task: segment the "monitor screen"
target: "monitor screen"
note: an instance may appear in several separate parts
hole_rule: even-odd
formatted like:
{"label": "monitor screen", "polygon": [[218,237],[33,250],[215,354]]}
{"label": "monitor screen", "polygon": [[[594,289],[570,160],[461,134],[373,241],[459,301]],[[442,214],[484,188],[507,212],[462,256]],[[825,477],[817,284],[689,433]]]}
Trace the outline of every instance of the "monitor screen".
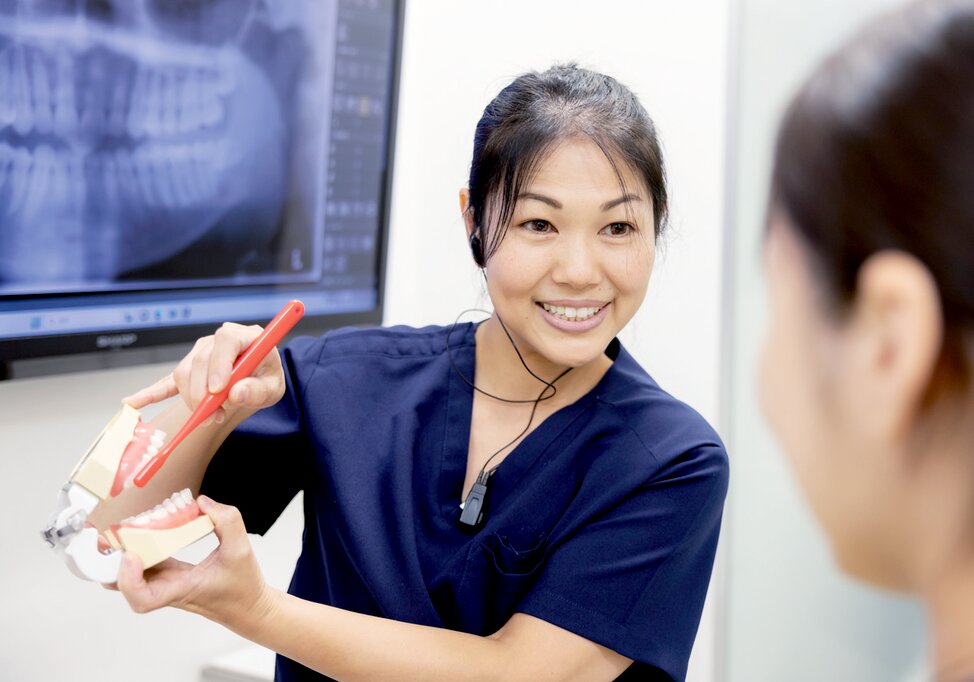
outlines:
{"label": "monitor screen", "polygon": [[394,0],[0,0],[0,361],[183,342],[212,331],[222,321],[267,322],[289,298],[301,298],[307,309],[305,328],[380,321],[403,8]]}

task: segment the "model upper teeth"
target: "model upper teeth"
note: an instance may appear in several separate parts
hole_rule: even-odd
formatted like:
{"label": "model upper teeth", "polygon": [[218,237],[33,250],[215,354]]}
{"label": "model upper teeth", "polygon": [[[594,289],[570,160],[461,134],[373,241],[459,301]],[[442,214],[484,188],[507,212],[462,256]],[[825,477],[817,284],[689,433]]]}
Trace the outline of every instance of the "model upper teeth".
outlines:
{"label": "model upper teeth", "polygon": [[590,318],[599,312],[605,306],[591,307],[582,307],[560,306],[551,305],[546,303],[541,303],[542,307],[548,312],[566,320],[573,321],[581,321]]}

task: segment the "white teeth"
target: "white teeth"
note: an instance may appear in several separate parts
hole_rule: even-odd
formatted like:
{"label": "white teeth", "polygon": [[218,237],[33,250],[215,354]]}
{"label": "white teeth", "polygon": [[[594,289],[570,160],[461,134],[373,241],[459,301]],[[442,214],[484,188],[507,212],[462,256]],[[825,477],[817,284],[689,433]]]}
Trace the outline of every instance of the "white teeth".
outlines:
{"label": "white teeth", "polygon": [[193,501],[193,497],[191,491],[187,488],[179,492],[183,500],[187,505],[191,504]]}
{"label": "white teeth", "polygon": [[65,49],[60,49],[57,54],[55,71],[57,76],[56,104],[54,108],[55,126],[61,135],[71,134],[77,126],[77,112],[75,106],[75,96],[73,62],[70,53]]}
{"label": "white teeth", "polygon": [[164,85],[162,73],[153,71],[148,75],[147,84],[147,99],[145,108],[146,118],[144,122],[148,134],[152,137],[160,137],[164,132],[162,124],[163,110],[165,94],[163,90]]}
{"label": "white teeth", "polygon": [[169,499],[173,505],[174,504],[177,509],[182,509],[186,507],[187,503],[179,492],[175,492]]}
{"label": "white teeth", "polygon": [[172,500],[167,498],[167,499],[163,501],[162,505],[166,512],[170,514],[176,513],[178,510],[177,506]]}
{"label": "white teeth", "polygon": [[31,154],[23,148],[16,148],[13,152],[9,172],[11,191],[7,205],[7,215],[15,215],[21,212],[24,208],[30,187],[31,175],[33,168],[33,162]]}
{"label": "white teeth", "polygon": [[164,436],[161,431],[155,431],[150,438],[150,447],[161,448],[164,442]]}
{"label": "white teeth", "polygon": [[53,200],[57,202],[60,187],[58,181],[61,170],[58,166],[52,148],[46,145],[40,145],[34,150],[33,166],[24,208],[29,214],[36,214],[41,206]]}
{"label": "white teeth", "polygon": [[148,525],[151,520],[150,513],[144,512],[137,516],[131,521],[132,525]]}
{"label": "white teeth", "polygon": [[[0,125],[10,125],[15,121],[16,115],[16,101],[11,88],[2,88],[0,91]],[[14,83],[14,57],[13,52],[14,48],[8,47],[0,52],[0,80],[5,83]]]}
{"label": "white teeth", "polygon": [[31,96],[25,48],[21,48],[14,51],[13,60],[13,91],[17,109],[16,118],[14,128],[19,135],[27,135],[32,128],[33,116],[30,106]]}
{"label": "white teeth", "polygon": [[126,132],[127,122],[126,111],[128,83],[122,79],[118,79],[115,84],[111,95],[112,99],[111,108],[109,114],[109,130],[116,135],[121,135]]}
{"label": "white teeth", "polygon": [[31,59],[31,70],[33,83],[34,101],[34,123],[37,131],[43,134],[50,133],[53,126],[53,113],[51,100],[52,90],[46,66],[43,62],[43,58],[39,52],[33,52]]}
{"label": "white teeth", "polygon": [[133,87],[130,98],[131,104],[127,121],[129,134],[134,138],[139,139],[145,134],[146,102],[148,95],[147,73],[144,69],[139,68],[136,74]]}
{"label": "white teeth", "polygon": [[568,321],[581,321],[590,318],[600,311],[603,307],[582,307],[560,306],[553,306],[542,302],[542,307],[548,312]]}
{"label": "white teeth", "polygon": [[164,442],[166,437],[167,437],[167,433],[165,431],[157,429],[154,433],[153,436],[154,436],[158,435],[160,439],[160,446],[162,441],[163,442]]}
{"label": "white teeth", "polygon": [[160,520],[164,519],[168,515],[165,509],[162,505],[158,505],[153,508],[149,514],[152,520]]}

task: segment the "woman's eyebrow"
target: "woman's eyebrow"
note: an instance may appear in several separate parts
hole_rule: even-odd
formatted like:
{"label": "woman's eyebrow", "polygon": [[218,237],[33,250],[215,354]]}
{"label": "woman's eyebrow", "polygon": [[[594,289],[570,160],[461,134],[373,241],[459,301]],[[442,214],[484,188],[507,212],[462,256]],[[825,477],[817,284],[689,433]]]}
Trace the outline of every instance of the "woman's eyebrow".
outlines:
{"label": "woman's eyebrow", "polygon": [[563,205],[558,201],[552,198],[539,194],[531,192],[525,192],[518,195],[518,200],[527,199],[535,200],[546,204],[556,209],[562,209]]}
{"label": "woman's eyebrow", "polygon": [[643,201],[640,196],[631,194],[627,194],[616,199],[605,202],[601,207],[601,211],[608,211],[617,206],[623,203],[639,201]]}

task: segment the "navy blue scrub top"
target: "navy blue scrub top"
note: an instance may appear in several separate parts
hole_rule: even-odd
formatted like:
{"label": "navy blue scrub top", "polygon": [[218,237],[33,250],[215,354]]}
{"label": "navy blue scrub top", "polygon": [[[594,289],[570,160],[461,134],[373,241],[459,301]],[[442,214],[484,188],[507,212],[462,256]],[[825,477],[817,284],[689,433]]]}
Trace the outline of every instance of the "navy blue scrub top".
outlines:
{"label": "navy blue scrub top", "polygon": [[[710,576],[728,481],[728,459],[719,437],[698,413],[662,390],[616,340],[606,349],[614,363],[591,392],[548,417],[503,460],[492,477],[482,525],[474,530],[458,523],[467,462],[473,391],[450,365],[447,338],[458,370],[475,381],[475,324],[451,327],[342,329],[317,339],[299,338],[282,351],[288,391],[279,403],[252,416],[230,435],[207,469],[202,491],[216,500],[240,507],[249,532],[265,533],[299,490],[304,492],[305,527],[302,550],[289,590],[294,596],[362,613],[482,635],[494,634],[516,611],[536,616],[637,661],[620,679],[684,679]],[[279,655],[276,680],[327,679]],[[525,426],[514,422],[511,439]]]}

